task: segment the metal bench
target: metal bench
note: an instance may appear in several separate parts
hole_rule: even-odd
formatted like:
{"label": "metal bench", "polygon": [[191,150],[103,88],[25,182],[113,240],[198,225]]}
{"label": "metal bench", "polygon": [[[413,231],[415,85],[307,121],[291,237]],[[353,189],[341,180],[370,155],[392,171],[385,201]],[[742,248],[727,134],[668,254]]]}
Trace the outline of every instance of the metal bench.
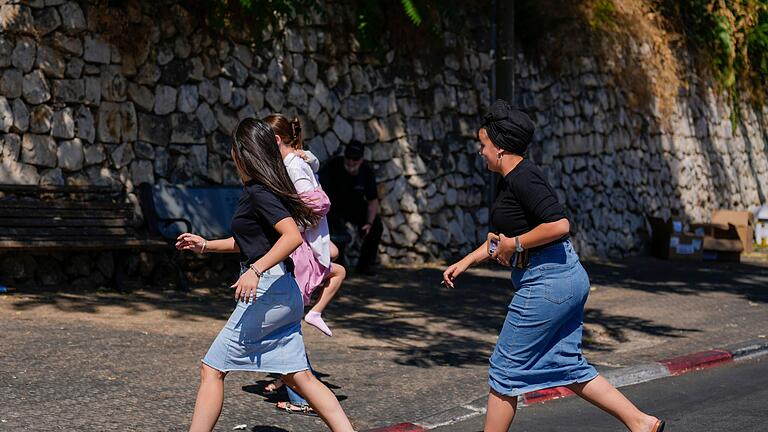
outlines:
{"label": "metal bench", "polygon": [[[191,186],[164,184],[152,184],[144,183],[139,186],[139,200],[147,227],[151,234],[164,238],[170,244],[174,243],[180,233],[189,232],[197,234],[207,239],[215,239],[226,238],[232,235],[230,225],[242,191],[242,186]],[[189,284],[182,274],[180,280],[181,288],[187,289]]]}
{"label": "metal bench", "polygon": [[[133,205],[125,202],[123,190],[105,186],[48,186],[0,185],[0,252],[99,251],[120,251],[168,248],[168,244],[162,239],[144,234],[136,228]],[[114,281],[116,288],[122,289],[125,253],[118,253],[116,259]]]}

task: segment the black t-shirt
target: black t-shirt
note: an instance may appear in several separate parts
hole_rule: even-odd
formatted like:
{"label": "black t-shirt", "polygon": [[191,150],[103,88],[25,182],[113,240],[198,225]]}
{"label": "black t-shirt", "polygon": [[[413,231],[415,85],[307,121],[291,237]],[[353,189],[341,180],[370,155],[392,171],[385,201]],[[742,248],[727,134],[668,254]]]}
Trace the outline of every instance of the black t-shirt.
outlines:
{"label": "black t-shirt", "polygon": [[344,166],[344,157],[336,157],[327,163],[319,173],[322,187],[332,203],[331,212],[340,213],[344,217],[356,223],[358,218],[364,220],[367,215],[367,202],[378,198],[375,176],[372,168],[364,161],[360,167],[358,174],[354,176],[348,173]]}
{"label": "black t-shirt", "polygon": [[[524,159],[509,173],[499,182],[498,194],[491,208],[491,222],[492,230],[508,237],[518,236],[531,230],[542,223],[554,222],[566,217],[565,209],[558,201],[556,194],[546,180],[542,171],[531,161]],[[562,239],[568,238],[567,233]]]}
{"label": "black t-shirt", "polygon": [[275,230],[274,225],[281,220],[291,216],[279,198],[261,184],[249,180],[244,187],[231,223],[233,236],[240,250],[240,260],[251,264],[267,253],[281,235]]}

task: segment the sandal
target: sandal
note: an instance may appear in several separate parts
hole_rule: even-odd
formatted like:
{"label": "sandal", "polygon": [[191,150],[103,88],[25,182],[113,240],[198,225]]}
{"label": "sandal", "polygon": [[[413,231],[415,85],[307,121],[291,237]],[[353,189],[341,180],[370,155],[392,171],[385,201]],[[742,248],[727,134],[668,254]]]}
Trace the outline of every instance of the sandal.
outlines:
{"label": "sandal", "polygon": [[652,432],[663,432],[665,428],[666,424],[664,420],[657,420],[652,430]]}
{"label": "sandal", "polygon": [[264,388],[264,394],[267,395],[276,393],[278,390],[284,386],[284,382],[279,378],[278,378],[273,381],[267,384]]}
{"label": "sandal", "polygon": [[297,414],[315,417],[319,415],[308,405],[298,406],[300,405],[295,405],[290,402],[278,402],[275,406],[276,410],[284,411],[290,414]]}

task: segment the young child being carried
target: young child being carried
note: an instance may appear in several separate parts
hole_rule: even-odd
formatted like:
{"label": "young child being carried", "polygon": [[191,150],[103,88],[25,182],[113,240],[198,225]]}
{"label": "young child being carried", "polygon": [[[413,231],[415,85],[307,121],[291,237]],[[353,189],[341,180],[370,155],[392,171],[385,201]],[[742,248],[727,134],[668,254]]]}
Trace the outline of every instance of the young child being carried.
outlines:
{"label": "young child being carried", "polygon": [[303,295],[305,305],[309,304],[313,292],[318,289],[322,290],[315,304],[306,315],[304,319],[307,323],[314,326],[328,336],[332,336],[332,332],[322,318],[322,313],[338,291],[346,275],[344,267],[331,261],[338,255],[338,250],[331,240],[326,215],[330,207],[330,201],[323,191],[315,174],[319,168],[319,161],[311,152],[303,150],[303,144],[299,119],[290,120],[281,114],[274,114],[263,119],[273,128],[289,176],[302,200],[321,217],[320,222],[315,226],[303,228],[304,243],[290,255],[295,265],[295,277]]}

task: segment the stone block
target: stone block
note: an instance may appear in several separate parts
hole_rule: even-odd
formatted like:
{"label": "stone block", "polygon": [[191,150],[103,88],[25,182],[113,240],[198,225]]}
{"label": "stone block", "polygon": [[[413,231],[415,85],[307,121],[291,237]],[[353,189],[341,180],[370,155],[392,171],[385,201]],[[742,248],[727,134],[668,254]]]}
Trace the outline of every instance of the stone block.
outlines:
{"label": "stone block", "polygon": [[206,142],[205,132],[201,123],[194,114],[173,114],[171,117],[171,135],[170,142],[182,144],[199,143],[201,144]]}
{"label": "stone block", "polygon": [[109,64],[110,60],[111,50],[109,44],[100,38],[89,35],[84,36],[84,52],[83,57],[86,62],[102,64]]}
{"label": "stone block", "polygon": [[104,102],[99,106],[98,117],[97,135],[99,140],[106,143],[119,143],[129,141],[136,141],[138,129],[136,112],[133,103],[128,102],[122,103]]}
{"label": "stone block", "polygon": [[71,139],[75,137],[75,122],[72,110],[71,108],[64,108],[54,113],[51,133],[54,137],[59,138]]}
{"label": "stone block", "polygon": [[168,146],[170,139],[170,130],[171,128],[169,120],[165,117],[157,116],[151,114],[138,112],[137,116],[138,120],[138,133],[137,137],[139,141],[143,141],[162,146]]}
{"label": "stone block", "polygon": [[55,167],[57,162],[57,148],[55,140],[51,136],[27,133],[23,135],[21,156],[22,162],[43,167]]}
{"label": "stone block", "polygon": [[27,102],[33,104],[40,104],[50,100],[51,96],[50,88],[48,82],[43,74],[41,70],[36,70],[24,76],[22,87],[22,95]]}
{"label": "stone block", "polygon": [[85,100],[85,81],[82,79],[64,79],[62,80],[52,80],[52,94],[54,102],[61,103],[83,103]]}
{"label": "stone block", "polygon": [[83,146],[80,139],[74,139],[72,140],[64,141],[59,144],[57,151],[58,166],[66,171],[78,171],[83,168],[84,156]]}

